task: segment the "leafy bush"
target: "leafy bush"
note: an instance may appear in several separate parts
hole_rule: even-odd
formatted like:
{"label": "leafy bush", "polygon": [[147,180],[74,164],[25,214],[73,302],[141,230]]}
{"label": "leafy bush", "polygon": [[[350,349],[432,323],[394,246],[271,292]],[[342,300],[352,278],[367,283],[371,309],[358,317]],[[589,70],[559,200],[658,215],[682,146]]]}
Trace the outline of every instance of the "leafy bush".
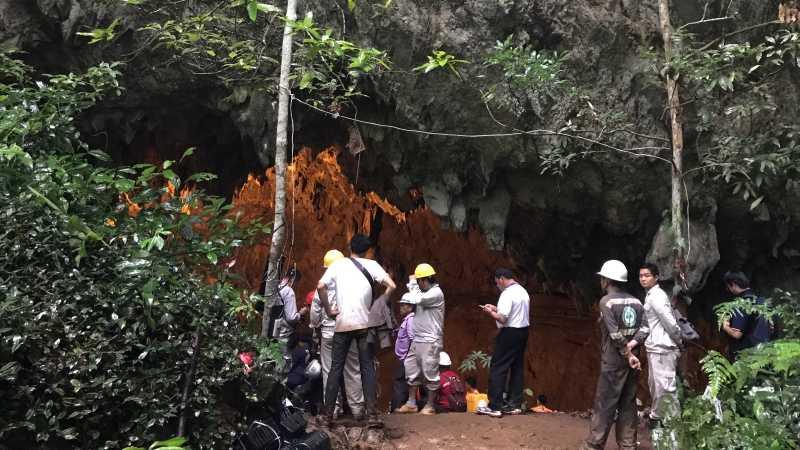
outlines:
{"label": "leafy bush", "polygon": [[[670,448],[669,437],[674,436],[681,448],[732,449],[796,449],[800,443],[800,340],[796,339],[798,331],[796,317],[786,317],[784,338],[742,351],[735,362],[731,363],[720,353],[712,351],[702,360],[703,368],[710,381],[705,394],[687,399],[680,416],[666,419],[665,427],[673,433],[663,433],[663,442],[657,442],[661,448]],[[769,317],[785,317],[798,306],[790,301],[794,297],[792,293],[778,290],[778,302],[768,300],[767,305],[757,305],[742,299],[721,306],[718,310],[722,321],[737,309],[758,312]],[[769,306],[777,303],[777,307]]]}
{"label": "leafy bush", "polygon": [[[226,447],[235,424],[224,424],[220,401],[224,386],[243,376],[237,354],[250,340],[229,311],[240,311],[243,295],[224,272],[236,262],[226,259],[232,251],[266,230],[262,225],[242,226],[223,199],[206,196],[199,188],[185,189],[170,160],[158,166],[140,165],[123,169],[97,166],[108,157],[101,152],[87,150],[77,134],[72,118],[110,91],[119,91],[114,65],[100,65],[81,75],[50,76],[33,83],[29,68],[6,54],[0,56],[0,209],[3,225],[0,236],[0,392],[5,404],[0,416],[0,441],[12,448],[118,448],[184,433],[197,449]],[[250,378],[269,376],[269,370],[260,370]],[[209,174],[198,174],[188,181],[208,179]]]}

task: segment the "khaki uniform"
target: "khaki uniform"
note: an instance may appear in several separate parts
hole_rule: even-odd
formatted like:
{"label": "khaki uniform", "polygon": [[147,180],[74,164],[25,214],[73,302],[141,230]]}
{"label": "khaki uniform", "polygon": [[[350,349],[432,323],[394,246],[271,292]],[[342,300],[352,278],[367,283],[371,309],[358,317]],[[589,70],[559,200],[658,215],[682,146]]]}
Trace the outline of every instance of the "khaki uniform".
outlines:
{"label": "khaki uniform", "polygon": [[638,299],[624,292],[605,295],[599,302],[601,317],[601,371],[598,381],[593,410],[589,436],[582,448],[599,450],[604,448],[612,425],[616,422],[615,436],[620,449],[629,450],[637,448],[637,432],[638,416],[635,402],[638,374],[636,370],[629,368],[628,363],[623,356],[625,346],[632,338],[640,342],[644,342],[649,332],[645,318],[643,305]]}

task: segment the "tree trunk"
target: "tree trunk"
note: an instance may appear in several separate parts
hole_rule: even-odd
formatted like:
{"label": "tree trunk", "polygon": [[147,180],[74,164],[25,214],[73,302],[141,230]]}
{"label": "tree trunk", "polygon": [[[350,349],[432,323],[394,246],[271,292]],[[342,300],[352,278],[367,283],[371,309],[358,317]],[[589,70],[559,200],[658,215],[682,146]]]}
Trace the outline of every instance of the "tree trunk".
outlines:
{"label": "tree trunk", "polygon": [[177,436],[186,436],[186,431],[187,421],[190,413],[189,406],[193,383],[200,351],[200,337],[199,331],[194,334],[192,346],[192,357],[189,369],[186,375],[181,400],[181,408]]}
{"label": "tree trunk", "polygon": [[670,19],[670,11],[669,0],[659,0],[659,10],[661,34],[664,45],[664,56],[667,70],[664,71],[667,97],[667,105],[670,113],[672,152],[672,166],[671,179],[672,183],[671,198],[671,226],[673,237],[673,279],[675,283],[674,295],[686,290],[686,241],[682,201],[683,195],[683,126],[679,91],[678,74],[672,70],[670,65],[673,54],[672,42],[673,36],[673,30]]}
{"label": "tree trunk", "polygon": [[289,81],[292,52],[292,29],[289,22],[296,20],[296,0],[288,0],[286,11],[287,22],[284,29],[281,57],[281,63],[278,98],[279,100],[276,138],[275,161],[275,205],[273,231],[271,241],[266,278],[265,296],[266,298],[262,324],[262,337],[268,333],[267,326],[269,320],[267,306],[273,303],[278,294],[279,272],[282,252],[286,236],[285,217],[286,191],[286,170],[287,134],[290,99]]}

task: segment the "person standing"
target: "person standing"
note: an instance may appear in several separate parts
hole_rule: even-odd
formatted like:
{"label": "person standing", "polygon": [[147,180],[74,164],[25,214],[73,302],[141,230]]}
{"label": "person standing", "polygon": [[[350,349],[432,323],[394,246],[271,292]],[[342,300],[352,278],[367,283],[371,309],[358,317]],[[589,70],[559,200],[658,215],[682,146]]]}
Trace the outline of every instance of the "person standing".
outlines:
{"label": "person standing", "polygon": [[606,293],[599,301],[601,332],[601,366],[592,413],[589,436],[580,448],[585,449],[599,450],[604,448],[612,425],[616,422],[615,434],[618,446],[622,450],[637,449],[637,432],[638,416],[635,401],[638,375],[641,365],[636,353],[638,349],[631,352],[626,344],[632,339],[643,343],[649,333],[642,304],[638,299],[624,291],[622,285],[628,281],[628,272],[624,264],[616,259],[604,262],[599,272],[601,289]]}
{"label": "person standing", "polygon": [[[649,417],[651,428],[657,427],[663,417],[672,417],[680,413],[680,407],[677,395],[677,367],[683,345],[680,328],[672,311],[672,306],[668,296],[658,284],[659,270],[657,266],[651,263],[644,263],[639,270],[639,282],[646,292],[644,308],[649,334],[645,342],[648,365],[648,382],[652,403]],[[628,349],[632,350],[640,344],[633,338],[627,345]]]}
{"label": "person standing", "polygon": [[[395,411],[399,413],[414,413],[419,412],[424,415],[436,415],[435,404],[436,396],[440,386],[439,367],[439,356],[443,346],[443,337],[445,306],[444,294],[435,278],[436,272],[430,264],[422,263],[417,266],[414,273],[417,289],[413,281],[409,283],[409,287],[417,306],[413,323],[414,336],[412,344],[404,362],[404,366],[409,387],[409,397],[406,403]],[[424,384],[427,392],[427,400],[424,407],[420,410],[416,404],[417,393]]]}
{"label": "person standing", "polygon": [[398,329],[395,344],[395,354],[400,363],[398,365],[393,378],[393,393],[390,407],[390,411],[394,412],[399,407],[407,402],[409,398],[409,387],[406,378],[404,363],[409,351],[414,338],[413,325],[415,305],[411,293],[404,293],[399,303],[399,313],[402,321]]}
{"label": "person standing", "polygon": [[[497,305],[486,304],[481,306],[482,310],[496,321],[499,332],[496,338],[494,351],[491,359],[489,385],[489,406],[479,407],[476,413],[498,418],[504,414],[515,415],[522,414],[524,379],[524,356],[528,340],[529,324],[530,298],[528,292],[514,278],[510,269],[500,268],[495,271],[494,278],[495,285],[501,292]],[[509,403],[504,404],[504,392]]]}
{"label": "person standing", "polygon": [[[384,295],[389,296],[396,287],[392,279],[376,261],[366,258],[366,254],[371,246],[370,240],[362,234],[357,234],[350,240],[351,257],[339,259],[331,264],[317,284],[318,295],[327,314],[336,320],[333,339],[331,367],[325,392],[323,415],[327,426],[333,423],[334,407],[342,380],[347,354],[351,344],[355,341],[357,349],[367,418],[370,424],[376,426],[380,426],[376,408],[376,379],[374,359],[368,340],[369,314],[378,284],[385,286]],[[328,293],[331,289],[335,290],[333,298],[329,300]]]}
{"label": "person standing", "polygon": [[[310,312],[309,326],[313,329],[319,329],[320,341],[320,361],[322,369],[323,389],[324,394],[331,367],[333,343],[336,322],[334,318],[327,315],[318,294],[315,290]],[[364,393],[362,387],[357,345],[353,340],[348,350],[343,371],[344,381],[344,391],[347,402],[354,417],[358,418],[364,415]],[[346,257],[338,250],[329,250],[323,258],[323,267],[326,269],[339,260]],[[335,287],[333,284],[328,291],[329,301],[335,305]],[[341,395],[336,400],[335,413],[341,411]]]}
{"label": "person standing", "polygon": [[[771,336],[771,328],[769,322],[763,317],[757,314],[749,314],[738,310],[731,318],[723,323],[722,328],[731,340],[729,346],[730,358],[735,361],[741,351],[769,341]],[[756,295],[750,286],[750,281],[744,273],[728,271],[724,274],[723,279],[727,290],[737,298],[742,298],[748,300],[754,304],[764,304],[763,298]]]}
{"label": "person standing", "polygon": [[297,309],[296,296],[293,287],[301,278],[301,272],[292,267],[282,279],[279,285],[279,291],[274,303],[269,308],[270,320],[269,322],[270,332],[269,336],[278,341],[284,356],[284,372],[288,373],[289,368],[291,364],[291,351],[289,348],[289,341],[295,333],[297,327],[303,315],[308,311],[308,307],[304,306],[299,310]]}

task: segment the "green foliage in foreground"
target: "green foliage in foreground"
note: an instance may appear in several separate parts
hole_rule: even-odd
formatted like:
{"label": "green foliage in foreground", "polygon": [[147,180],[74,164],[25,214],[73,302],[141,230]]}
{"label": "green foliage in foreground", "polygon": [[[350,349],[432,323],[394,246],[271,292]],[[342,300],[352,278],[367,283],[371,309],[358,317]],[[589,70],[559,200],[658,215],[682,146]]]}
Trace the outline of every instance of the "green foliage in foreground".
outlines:
{"label": "green foliage in foreground", "polygon": [[[0,55],[0,274],[0,399],[0,442],[11,448],[120,448],[175,436],[182,416],[192,448],[225,448],[239,417],[222,404],[223,387],[235,387],[242,374],[237,354],[250,340],[230,311],[242,312],[242,293],[231,284],[224,271],[236,262],[228,258],[234,250],[267,230],[256,223],[244,228],[222,199],[207,196],[198,188],[179,196],[182,181],[170,160],[162,164],[117,168],[99,167],[106,154],[88,150],[80,140],[72,119],[107,93],[119,90],[113,65],[100,65],[81,75],[55,76],[32,82],[29,68],[5,54]],[[251,378],[267,376],[269,370],[258,370]],[[197,175],[189,180],[203,180],[210,175]]]}
{"label": "green foliage in foreground", "polygon": [[[777,290],[778,301],[767,301],[775,306],[767,313],[779,321],[785,317],[782,334],[785,338],[742,351],[735,362],[731,363],[720,353],[711,351],[701,362],[709,380],[709,386],[705,394],[687,399],[682,406],[681,416],[666,420],[665,426],[677,440],[679,448],[726,449],[758,450],[763,449],[795,449],[800,443],[800,342],[797,338],[796,302],[786,302],[787,298],[792,299],[794,294]],[[724,318],[739,301],[718,309]],[[670,448],[670,442],[658,442],[657,448]],[[664,441],[668,440],[670,433],[664,433]]]}

